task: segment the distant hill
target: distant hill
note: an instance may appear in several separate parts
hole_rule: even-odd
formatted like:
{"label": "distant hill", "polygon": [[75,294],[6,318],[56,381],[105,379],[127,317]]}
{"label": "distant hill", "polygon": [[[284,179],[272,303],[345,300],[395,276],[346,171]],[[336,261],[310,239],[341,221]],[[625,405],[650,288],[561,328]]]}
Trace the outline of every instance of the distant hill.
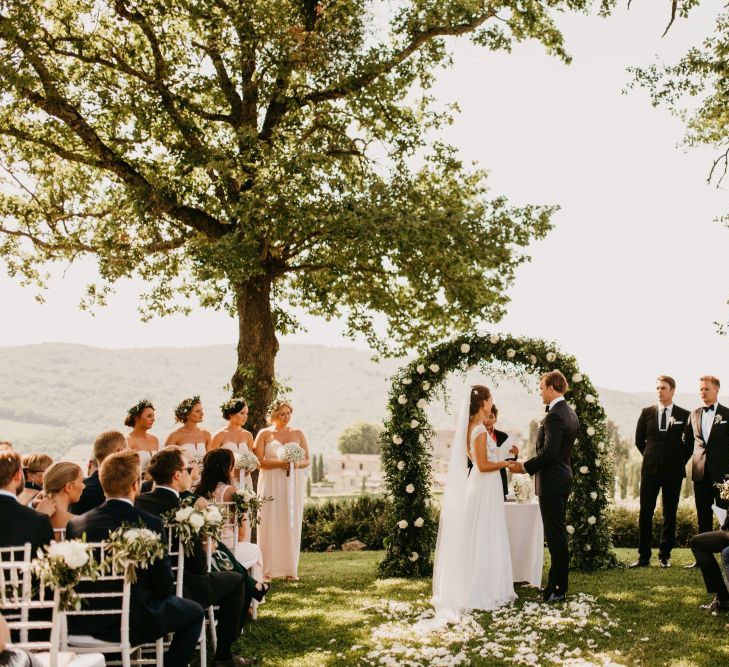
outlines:
{"label": "distant hill", "polygon": [[[199,392],[207,415],[203,426],[212,432],[224,424],[217,407],[229,395],[225,389],[235,364],[234,346],[113,350],[69,344],[44,344],[0,348],[0,364],[3,381],[0,385],[0,439],[12,440],[21,451],[46,451],[56,457],[87,450],[100,431],[122,427],[126,409],[143,397],[151,398],[158,410],[154,432],[162,441],[173,428],[173,408],[182,398]],[[379,422],[384,418],[390,377],[404,361],[387,359],[375,363],[368,352],[354,349],[304,345],[283,345],[277,360],[279,376],[291,389],[295,424],[305,430],[314,453],[334,454],[339,433],[354,421]],[[503,428],[527,433],[530,420],[540,416],[542,409],[537,393],[530,394],[517,382],[501,379],[493,389]],[[618,424],[622,434],[631,437],[640,408],[653,402],[653,392],[629,393],[600,388],[599,395],[609,417]],[[428,408],[433,425],[442,428],[452,428],[453,418],[442,401],[435,402]],[[677,403],[690,409],[698,403],[698,395],[677,396]],[[459,396],[459,377],[453,376],[447,381],[455,397]]]}

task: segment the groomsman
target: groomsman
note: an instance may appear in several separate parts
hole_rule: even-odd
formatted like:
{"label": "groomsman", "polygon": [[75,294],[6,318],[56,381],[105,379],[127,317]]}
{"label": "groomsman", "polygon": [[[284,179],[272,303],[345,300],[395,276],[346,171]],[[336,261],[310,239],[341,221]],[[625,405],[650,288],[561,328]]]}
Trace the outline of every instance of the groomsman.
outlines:
{"label": "groomsman", "polygon": [[659,490],[662,494],[663,520],[659,548],[659,562],[661,567],[670,567],[670,556],[675,540],[676,514],[687,461],[691,458],[694,444],[693,437],[686,438],[683,433],[686,428],[691,429],[690,412],[672,403],[676,385],[674,379],[666,375],[660,375],[656,381],[657,404],[643,409],[637,423],[635,443],[643,457],[641,472],[638,560],[631,564],[631,568],[648,566],[651,556],[652,528],[654,512]]}
{"label": "groomsman", "polygon": [[715,484],[722,481],[729,472],[729,408],[718,403],[718,395],[721,381],[715,376],[708,375],[700,377],[700,392],[703,405],[692,412],[690,423],[686,426],[685,437],[690,438],[693,433],[692,478],[694,485],[694,493],[698,524],[698,533],[711,532],[713,522],[712,503],[727,509],[727,503],[720,498],[718,489]]}

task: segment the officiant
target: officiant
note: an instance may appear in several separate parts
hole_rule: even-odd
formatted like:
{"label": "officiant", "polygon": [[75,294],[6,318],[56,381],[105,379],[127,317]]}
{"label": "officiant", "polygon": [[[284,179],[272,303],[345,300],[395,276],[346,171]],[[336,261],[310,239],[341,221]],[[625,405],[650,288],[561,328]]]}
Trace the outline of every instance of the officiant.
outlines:
{"label": "officiant", "polygon": [[[499,449],[500,460],[506,460],[509,458],[517,459],[519,450],[515,445],[508,443],[509,437],[508,433],[496,429],[495,427],[498,417],[498,408],[493,404],[490,412],[484,420],[483,423],[487,430],[487,437],[491,438],[496,444]],[[506,469],[500,469],[504,498],[508,493],[508,483]]]}

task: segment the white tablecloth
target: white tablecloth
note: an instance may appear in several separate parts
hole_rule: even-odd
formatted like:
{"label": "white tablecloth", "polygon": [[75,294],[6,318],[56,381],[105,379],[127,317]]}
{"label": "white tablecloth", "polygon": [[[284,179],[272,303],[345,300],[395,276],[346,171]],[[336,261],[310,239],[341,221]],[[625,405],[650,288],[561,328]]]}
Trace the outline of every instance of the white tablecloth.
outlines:
{"label": "white tablecloth", "polygon": [[515,502],[505,502],[505,509],[511,554],[513,574],[513,581],[518,582],[527,582],[534,586],[541,585],[544,553],[544,534],[538,502],[519,503]]}

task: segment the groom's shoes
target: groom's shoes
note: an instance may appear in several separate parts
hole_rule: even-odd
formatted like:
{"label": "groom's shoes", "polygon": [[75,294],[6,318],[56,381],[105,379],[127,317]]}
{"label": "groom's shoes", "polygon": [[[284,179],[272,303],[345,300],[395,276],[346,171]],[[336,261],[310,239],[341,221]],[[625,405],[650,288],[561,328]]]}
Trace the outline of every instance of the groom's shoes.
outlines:
{"label": "groom's shoes", "polygon": [[563,602],[566,600],[566,594],[557,592],[553,591],[548,594],[544,599],[545,604],[553,604]]}
{"label": "groom's shoes", "polygon": [[701,605],[700,608],[704,610],[712,613],[722,611],[729,611],[729,600],[722,600],[717,597],[710,603],[705,605]]}
{"label": "groom's shoes", "polygon": [[640,559],[639,559],[629,565],[629,568],[649,567],[650,564],[648,560]]}

